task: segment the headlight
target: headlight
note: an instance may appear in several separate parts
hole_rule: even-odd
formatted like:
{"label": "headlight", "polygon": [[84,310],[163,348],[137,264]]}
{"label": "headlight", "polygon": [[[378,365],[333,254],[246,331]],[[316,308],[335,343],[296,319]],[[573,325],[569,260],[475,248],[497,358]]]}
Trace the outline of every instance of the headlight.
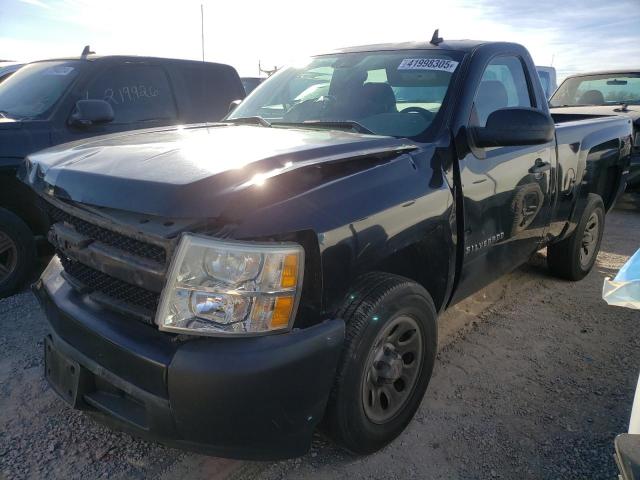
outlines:
{"label": "headlight", "polygon": [[187,234],[182,237],[175,254],[161,298],[156,320],[161,330],[187,334],[204,335],[222,335],[257,334],[289,329],[294,318],[301,291],[304,260],[304,251],[299,244],[261,244],[250,242],[224,241],[206,237]]}

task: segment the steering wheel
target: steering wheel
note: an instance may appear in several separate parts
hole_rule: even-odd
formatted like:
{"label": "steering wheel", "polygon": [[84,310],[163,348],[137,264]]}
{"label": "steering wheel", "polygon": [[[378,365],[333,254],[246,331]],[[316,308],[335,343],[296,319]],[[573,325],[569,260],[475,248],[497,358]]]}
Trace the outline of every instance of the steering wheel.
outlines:
{"label": "steering wheel", "polygon": [[324,95],[317,98],[304,100],[291,106],[287,112],[283,115],[283,120],[288,121],[300,121],[300,114],[309,113],[313,116],[322,115],[331,105],[335,103],[335,97],[327,95]]}
{"label": "steering wheel", "polygon": [[434,115],[431,111],[430,111],[424,108],[415,106],[411,106],[401,110],[400,113],[413,113],[420,114],[423,118],[429,122],[433,121]]}

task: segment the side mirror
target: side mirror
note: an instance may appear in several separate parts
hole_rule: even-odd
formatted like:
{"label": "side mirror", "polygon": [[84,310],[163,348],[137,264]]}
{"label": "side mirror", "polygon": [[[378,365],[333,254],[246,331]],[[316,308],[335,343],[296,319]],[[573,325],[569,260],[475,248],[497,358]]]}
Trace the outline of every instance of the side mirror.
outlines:
{"label": "side mirror", "polygon": [[70,124],[81,127],[87,127],[93,125],[107,123],[113,121],[114,117],[114,113],[111,104],[103,100],[91,99],[77,100],[75,110],[70,119]]}
{"label": "side mirror", "polygon": [[553,120],[550,116],[532,108],[514,107],[516,108],[506,108],[494,111],[488,116],[485,127],[472,127],[471,131],[475,146],[483,148],[489,147],[508,146],[536,145],[550,142],[554,139],[555,127]]}
{"label": "side mirror", "polygon": [[243,101],[239,99],[232,101],[229,106],[228,113],[229,114],[233,112],[238,106]]}

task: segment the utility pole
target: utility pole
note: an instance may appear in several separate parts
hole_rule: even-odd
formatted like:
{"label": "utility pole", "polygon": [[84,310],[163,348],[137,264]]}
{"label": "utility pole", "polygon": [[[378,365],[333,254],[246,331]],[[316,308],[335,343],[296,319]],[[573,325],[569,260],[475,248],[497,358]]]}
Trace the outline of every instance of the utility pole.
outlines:
{"label": "utility pole", "polygon": [[201,40],[202,56],[202,60],[204,63],[205,59],[204,38],[204,22],[203,15],[204,17],[203,10],[203,5],[201,2]]}

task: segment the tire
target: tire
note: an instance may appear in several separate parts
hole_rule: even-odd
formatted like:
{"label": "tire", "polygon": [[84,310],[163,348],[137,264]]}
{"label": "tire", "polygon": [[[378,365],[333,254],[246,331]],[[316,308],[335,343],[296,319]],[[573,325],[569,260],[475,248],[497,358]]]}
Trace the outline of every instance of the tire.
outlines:
{"label": "tire", "polygon": [[429,293],[417,283],[402,277],[381,273],[371,273],[362,277],[353,288],[338,315],[346,321],[345,343],[323,422],[323,429],[338,445],[355,454],[368,454],[376,451],[388,444],[400,434],[412,419],[421,402],[432,374],[437,348],[437,313]]}
{"label": "tire", "polygon": [[31,230],[20,218],[10,211],[0,208],[0,299],[10,295],[23,285],[33,270],[36,254],[35,242]]}
{"label": "tire", "polygon": [[[605,224],[605,211],[603,202],[599,195],[590,194],[585,208],[578,224],[571,236],[557,243],[549,245],[547,249],[547,263],[552,274],[558,277],[573,281],[581,280],[589,273],[595,263],[600,247]],[[594,232],[594,223],[597,230]]]}

